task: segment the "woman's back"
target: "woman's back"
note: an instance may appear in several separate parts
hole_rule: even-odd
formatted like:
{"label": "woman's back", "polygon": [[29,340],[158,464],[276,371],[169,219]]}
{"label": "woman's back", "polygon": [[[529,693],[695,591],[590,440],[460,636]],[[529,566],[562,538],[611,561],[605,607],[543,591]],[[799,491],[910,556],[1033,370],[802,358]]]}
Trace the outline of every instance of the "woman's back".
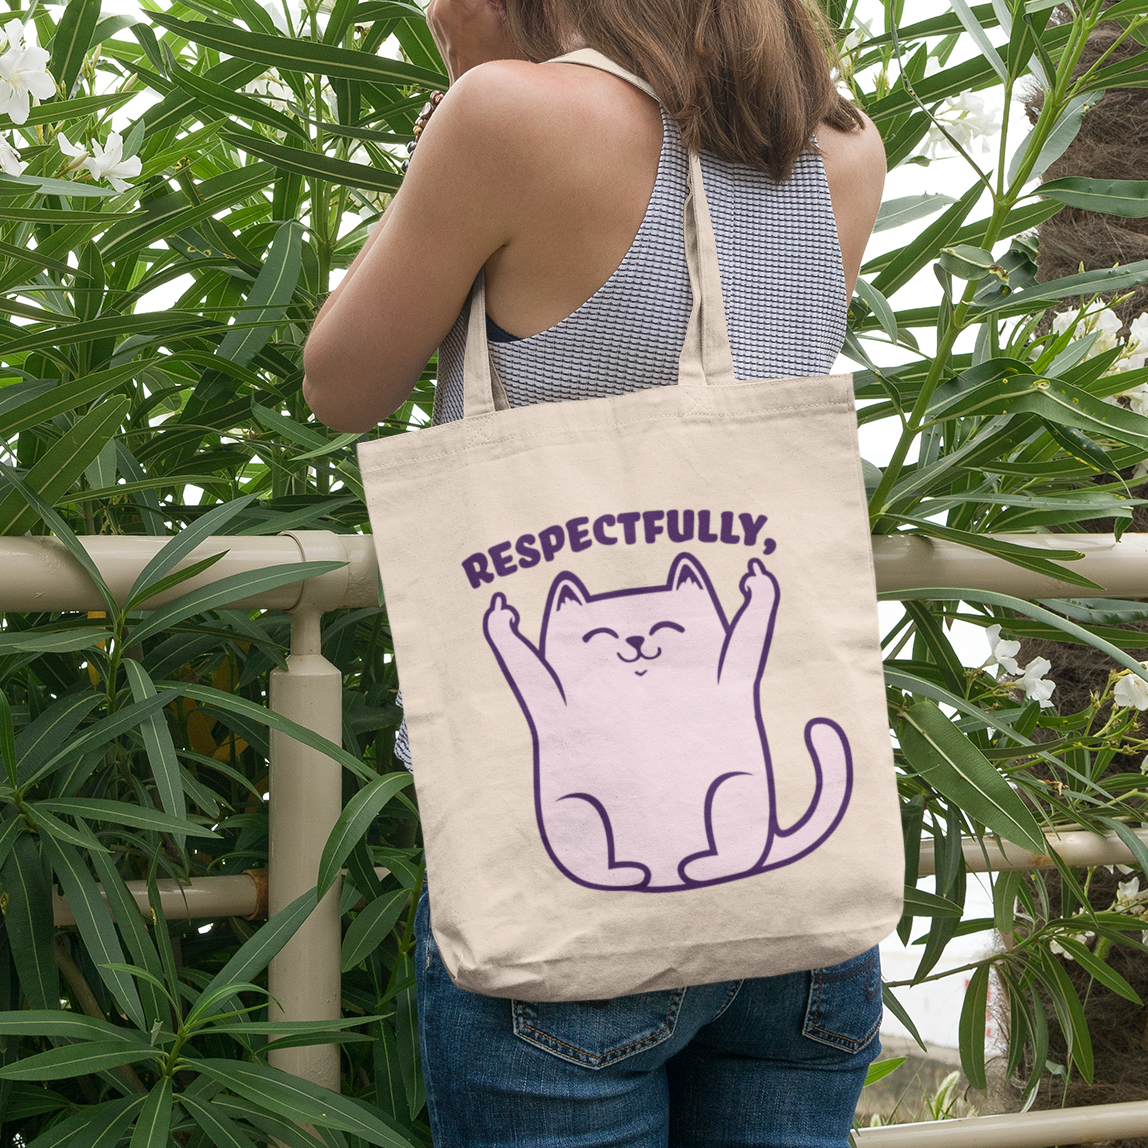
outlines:
{"label": "woman's back", "polygon": [[[666,227],[680,233],[681,217],[672,197],[685,198],[680,149],[662,147],[677,137],[675,124],[664,131],[657,103],[623,80],[588,67],[505,60],[470,69],[453,87],[425,131],[403,187],[354,268],[354,291],[339,290],[339,307],[315,326],[308,344],[308,387],[313,409],[330,425],[354,431],[370,427],[403,401],[434,349],[450,336],[477,270],[486,268],[488,314],[504,330],[527,338],[521,350],[497,349],[505,363],[580,328],[580,310],[591,300],[590,317],[613,292],[612,280],[633,246],[651,205]],[[790,179],[776,185],[762,172],[707,156],[716,229],[734,317],[734,359],[749,377],[824,372],[840,344],[844,308],[879,201],[884,166],[880,140],[872,126],[859,132],[818,131],[821,155],[802,154]],[[647,296],[654,321],[626,324],[640,336],[617,343],[619,360],[631,364],[650,338],[679,341],[685,319],[670,313],[683,297],[684,256],[675,270],[654,262]],[[663,168],[667,198],[650,201]],[[450,390],[450,345],[442,373]],[[666,349],[652,354],[665,372]],[[834,253],[834,219],[841,249]]]}
{"label": "woman's back", "polygon": [[[845,331],[845,278],[831,199],[821,158],[810,151],[799,158],[789,178],[778,183],[769,174],[704,153],[701,159],[718,246],[727,321],[738,378],[763,378],[819,374],[830,370]],[[654,187],[635,239],[610,277],[585,303],[547,329],[521,338],[490,321],[491,351],[511,405],[598,397],[647,386],[673,385],[692,298],[684,250],[683,216],[687,194],[687,154],[675,121],[662,109],[663,135]],[[461,315],[440,347],[435,422],[462,417],[462,361],[466,332],[465,315]]]}

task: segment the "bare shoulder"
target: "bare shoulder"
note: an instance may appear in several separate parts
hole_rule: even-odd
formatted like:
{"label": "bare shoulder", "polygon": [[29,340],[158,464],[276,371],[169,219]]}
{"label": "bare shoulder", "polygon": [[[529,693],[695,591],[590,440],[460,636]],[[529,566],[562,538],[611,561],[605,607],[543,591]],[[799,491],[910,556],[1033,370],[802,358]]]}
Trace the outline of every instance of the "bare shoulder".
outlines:
{"label": "bare shoulder", "polygon": [[886,171],[886,158],[881,135],[871,120],[864,116],[861,128],[845,131],[822,124],[818,132],[817,140],[830,186],[838,182],[855,193],[880,195]]}
{"label": "bare shoulder", "polygon": [[[466,154],[483,153],[506,174],[508,162],[544,170],[554,158],[564,156],[573,140],[593,138],[595,130],[609,123],[616,128],[619,121],[619,99],[641,101],[646,98],[627,84],[589,68],[573,65],[552,65],[510,60],[485,63],[467,71],[450,89],[426,130],[425,143],[437,137],[440,145],[463,148]],[[612,87],[611,98],[604,98],[603,89]]]}

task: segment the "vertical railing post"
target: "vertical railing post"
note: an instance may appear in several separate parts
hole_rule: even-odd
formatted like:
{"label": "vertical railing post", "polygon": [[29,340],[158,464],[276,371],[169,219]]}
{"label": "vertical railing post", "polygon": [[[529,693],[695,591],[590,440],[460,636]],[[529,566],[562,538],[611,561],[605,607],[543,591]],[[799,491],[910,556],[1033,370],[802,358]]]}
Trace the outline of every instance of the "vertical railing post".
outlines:
{"label": "vertical railing post", "polygon": [[[273,730],[270,736],[269,826],[269,911],[273,915],[315,884],[322,850],[342,808],[342,767],[325,755]],[[287,669],[271,672],[270,708],[338,744],[342,744],[342,674],[321,653],[321,616],[340,602],[346,589],[347,568],[307,582],[291,615],[291,646]],[[339,881],[335,882],[315,911],[269,966],[270,1020],[335,1020],[341,1016]],[[338,1045],[315,1045],[273,1051],[268,1058],[273,1066],[338,1091],[341,1082]],[[347,557],[337,535],[324,531],[289,532],[299,545],[303,561],[330,560],[345,561]]]}

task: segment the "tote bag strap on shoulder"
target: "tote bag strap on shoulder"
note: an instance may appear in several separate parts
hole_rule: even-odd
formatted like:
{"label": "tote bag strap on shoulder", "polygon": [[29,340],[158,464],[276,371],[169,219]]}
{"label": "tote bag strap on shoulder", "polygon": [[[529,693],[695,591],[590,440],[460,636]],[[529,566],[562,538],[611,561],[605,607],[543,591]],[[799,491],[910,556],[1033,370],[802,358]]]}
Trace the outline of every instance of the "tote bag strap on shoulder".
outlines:
{"label": "tote bag strap on shoulder", "polygon": [[[684,211],[685,252],[693,298],[691,312],[679,360],[678,385],[687,388],[733,385],[736,381],[724,310],[717,249],[698,152],[689,152],[689,192]],[[493,372],[487,338],[484,275],[480,271],[471,294],[466,349],[464,359],[464,419],[491,414],[506,407],[505,395]],[[549,61],[594,67],[617,76],[657,99],[653,87],[594,49],[584,48]]]}

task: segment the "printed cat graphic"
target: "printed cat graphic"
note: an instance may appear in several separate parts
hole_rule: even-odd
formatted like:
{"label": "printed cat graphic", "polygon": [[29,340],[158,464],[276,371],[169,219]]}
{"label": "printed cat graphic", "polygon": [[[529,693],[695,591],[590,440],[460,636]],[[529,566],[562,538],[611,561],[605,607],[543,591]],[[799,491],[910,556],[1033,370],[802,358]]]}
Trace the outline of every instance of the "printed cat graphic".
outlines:
{"label": "printed cat graphic", "polygon": [[803,733],[817,782],[809,808],[792,826],[780,827],[775,810],[773,770],[760,711],[759,690],[780,596],[777,581],[755,557],[739,583],[744,602],[729,624],[702,563],[684,552],[672,562],[666,584],[593,595],[571,572],[558,575],[551,586],[537,649],[519,631],[519,615],[498,592],[484,617],[484,633],[526,717],[533,735],[536,814],[543,841],[554,863],[571,880],[594,888],[666,891],[734,880],[790,863],[817,848],[837,827],[848,803],[852,784],[851,750],[844,731],[827,717],[808,720]]}

